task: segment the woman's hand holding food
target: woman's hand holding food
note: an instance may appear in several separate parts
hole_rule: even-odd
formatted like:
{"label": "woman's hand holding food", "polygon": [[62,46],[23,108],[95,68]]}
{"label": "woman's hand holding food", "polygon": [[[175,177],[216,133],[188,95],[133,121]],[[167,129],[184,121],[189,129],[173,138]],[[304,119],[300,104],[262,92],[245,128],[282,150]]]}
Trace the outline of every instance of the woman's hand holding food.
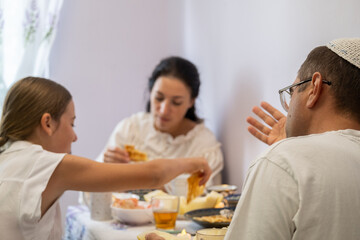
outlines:
{"label": "woman's hand holding food", "polygon": [[253,136],[257,138],[261,141],[269,145],[286,138],[285,126],[286,122],[286,116],[267,102],[261,102],[261,107],[268,113],[265,113],[259,106],[255,106],[252,111],[266,123],[270,128],[261,123],[251,116],[246,119],[249,124],[248,130]]}
{"label": "woman's hand holding food", "polygon": [[120,147],[109,147],[104,154],[104,162],[107,163],[129,163],[131,160],[128,153],[125,149],[121,149]]}

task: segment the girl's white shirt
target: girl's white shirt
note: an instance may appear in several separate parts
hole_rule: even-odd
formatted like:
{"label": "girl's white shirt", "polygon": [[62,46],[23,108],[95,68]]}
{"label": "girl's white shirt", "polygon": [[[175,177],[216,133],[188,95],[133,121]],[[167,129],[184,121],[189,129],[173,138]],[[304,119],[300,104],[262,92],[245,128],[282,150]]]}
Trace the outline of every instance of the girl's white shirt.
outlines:
{"label": "girl's white shirt", "polygon": [[0,154],[0,239],[35,239],[39,240],[46,239],[61,239],[62,230],[61,215],[58,199],[49,209],[41,218],[41,210],[42,194],[45,189],[52,174],[65,155],[46,151],[39,145],[36,145],[26,141],[15,141],[5,151]]}

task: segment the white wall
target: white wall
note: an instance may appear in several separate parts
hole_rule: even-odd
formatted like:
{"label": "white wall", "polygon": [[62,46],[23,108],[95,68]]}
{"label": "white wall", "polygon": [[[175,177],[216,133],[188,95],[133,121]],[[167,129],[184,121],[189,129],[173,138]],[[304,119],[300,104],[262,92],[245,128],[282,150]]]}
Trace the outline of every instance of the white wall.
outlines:
{"label": "white wall", "polygon": [[[154,0],[150,1],[132,0],[74,0],[64,2],[58,33],[51,58],[51,77],[65,85],[73,94],[77,111],[76,129],[79,139],[73,146],[74,154],[95,158],[104,145],[112,129],[119,120],[135,112],[144,109],[146,80],[156,63],[165,56],[177,54],[188,58],[198,66],[202,80],[202,87],[198,103],[200,114],[222,142],[225,156],[225,182],[241,186],[250,161],[267,147],[247,134],[245,118],[250,114],[252,107],[265,99],[280,109],[280,104],[277,90],[292,83],[296,76],[296,72],[310,50],[316,46],[325,44],[329,40],[340,37],[359,37],[360,16],[357,12],[360,8],[360,2],[356,0],[296,0],[292,1],[278,0],[269,1],[261,0],[244,1],[236,0]],[[76,194],[68,193],[62,199],[63,209],[68,204],[76,203]]]}
{"label": "white wall", "polygon": [[[96,158],[104,146],[112,130],[121,119],[141,110],[144,110],[146,101],[145,96],[147,80],[151,72],[160,59],[171,54],[183,54],[183,32],[182,28],[183,18],[182,2],[162,0],[143,1],[139,0],[108,0],[104,1],[92,0],[73,0],[64,1],[56,39],[51,56],[51,78],[59,82],[69,89],[73,96],[75,103],[76,116],[75,127],[79,140],[73,144],[73,154],[87,157],[92,159]],[[77,203],[77,192],[68,192],[60,199],[64,216],[67,205]]]}
{"label": "white wall", "polygon": [[294,1],[280,0],[267,1],[263,0],[242,1],[236,0],[199,0],[195,1],[187,0],[185,8],[185,48],[186,56],[195,61],[201,70],[203,83],[201,99],[204,106],[203,111],[207,117],[209,124],[219,137],[222,143],[226,161],[224,174],[226,182],[241,186],[250,161],[266,148],[266,145],[255,140],[247,131],[246,117],[250,114],[252,107],[264,99],[282,110],[277,90],[290,84],[295,80],[297,71],[306,56],[314,47],[325,44],[330,40],[341,37],[360,37],[360,2],[355,0],[298,0]]}

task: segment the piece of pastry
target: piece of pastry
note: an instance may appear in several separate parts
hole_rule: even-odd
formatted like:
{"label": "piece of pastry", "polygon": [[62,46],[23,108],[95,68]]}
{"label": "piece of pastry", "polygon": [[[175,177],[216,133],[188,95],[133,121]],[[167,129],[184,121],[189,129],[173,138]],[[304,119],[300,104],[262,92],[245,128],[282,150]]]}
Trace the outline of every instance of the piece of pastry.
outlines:
{"label": "piece of pastry", "polygon": [[140,151],[136,149],[134,145],[125,145],[125,149],[128,153],[131,160],[134,161],[148,161],[147,154]]}
{"label": "piece of pastry", "polygon": [[199,173],[194,173],[196,174],[192,174],[187,180],[188,186],[187,199],[187,203],[188,203],[195,198],[203,194],[205,185],[199,185],[201,178],[198,174]]}

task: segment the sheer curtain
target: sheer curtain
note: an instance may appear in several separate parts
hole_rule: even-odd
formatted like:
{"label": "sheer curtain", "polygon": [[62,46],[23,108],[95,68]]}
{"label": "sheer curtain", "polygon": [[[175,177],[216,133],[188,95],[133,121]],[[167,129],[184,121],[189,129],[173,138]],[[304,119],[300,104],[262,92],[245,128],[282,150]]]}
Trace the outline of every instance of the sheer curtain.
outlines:
{"label": "sheer curtain", "polygon": [[63,0],[0,0],[0,101],[1,107],[7,90],[15,81],[27,76],[32,76],[49,77],[49,55],[55,36],[57,24]]}

